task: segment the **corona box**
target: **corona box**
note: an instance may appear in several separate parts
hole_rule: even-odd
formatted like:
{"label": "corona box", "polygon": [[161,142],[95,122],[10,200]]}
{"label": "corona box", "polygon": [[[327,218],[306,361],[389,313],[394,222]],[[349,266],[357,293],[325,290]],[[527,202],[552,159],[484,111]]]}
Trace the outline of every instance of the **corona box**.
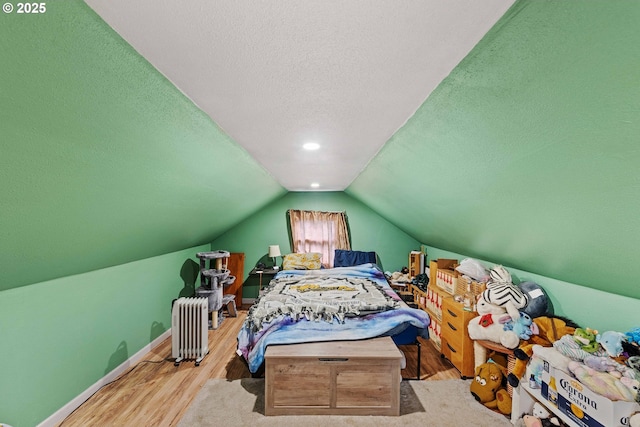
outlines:
{"label": "corona box", "polygon": [[547,399],[546,405],[557,408],[564,416],[580,427],[629,427],[629,417],[635,412],[640,410],[640,406],[637,402],[619,401],[613,401],[593,391],[566,372],[551,367],[548,362],[544,360],[543,365],[541,391],[542,397]]}

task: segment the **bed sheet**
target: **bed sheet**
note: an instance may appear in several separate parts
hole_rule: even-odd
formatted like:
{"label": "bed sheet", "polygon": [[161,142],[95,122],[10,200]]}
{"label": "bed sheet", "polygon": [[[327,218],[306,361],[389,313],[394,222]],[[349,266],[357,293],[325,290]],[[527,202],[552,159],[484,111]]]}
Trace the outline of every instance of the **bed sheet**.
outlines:
{"label": "bed sheet", "polygon": [[[392,336],[399,335],[409,328],[415,328],[418,335],[427,338],[430,319],[425,311],[408,307],[389,285],[382,271],[374,264],[364,264],[357,266],[318,270],[284,270],[278,273],[271,282],[265,293],[249,311],[247,318],[238,335],[238,346],[237,353],[246,360],[250,371],[254,373],[258,371],[264,361],[264,354],[267,346],[273,344],[291,344],[295,343],[365,339],[388,335]],[[313,315],[314,309],[309,310],[311,314],[305,312],[310,304],[305,305],[300,309],[292,310],[285,304],[281,304],[283,289],[290,291],[292,287],[309,285],[326,279],[334,289],[337,283],[355,283],[357,287],[363,280],[378,288],[387,302],[383,307],[380,303],[380,296],[369,296],[369,300],[362,305],[353,305],[330,302],[344,308],[327,314],[326,310],[315,309],[315,313],[322,312],[322,315]],[[363,285],[361,293],[370,294],[371,288]],[[289,287],[283,287],[282,283],[289,283]],[[278,307],[273,310],[273,303]]]}

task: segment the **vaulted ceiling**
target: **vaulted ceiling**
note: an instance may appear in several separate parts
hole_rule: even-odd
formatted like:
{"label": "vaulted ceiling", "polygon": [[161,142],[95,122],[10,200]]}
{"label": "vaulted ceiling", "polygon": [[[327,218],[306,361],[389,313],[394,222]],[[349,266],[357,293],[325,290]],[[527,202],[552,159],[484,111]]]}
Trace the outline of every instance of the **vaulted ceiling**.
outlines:
{"label": "vaulted ceiling", "polygon": [[[231,138],[242,146],[288,190],[312,190],[311,183],[317,183],[319,190],[345,190],[386,142],[413,114],[431,92],[469,52],[510,6],[514,0],[457,1],[423,0],[403,1],[401,5],[390,0],[352,1],[333,0],[219,1],[200,0],[185,2],[170,0],[87,0],[88,4],[135,49],[215,121]],[[319,144],[319,150],[307,152],[301,146],[309,142]]]}

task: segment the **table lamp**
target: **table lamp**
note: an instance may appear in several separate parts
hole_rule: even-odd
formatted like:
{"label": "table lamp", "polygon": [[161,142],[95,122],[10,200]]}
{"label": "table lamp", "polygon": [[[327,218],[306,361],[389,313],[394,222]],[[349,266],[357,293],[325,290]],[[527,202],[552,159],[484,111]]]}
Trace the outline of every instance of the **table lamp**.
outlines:
{"label": "table lamp", "polygon": [[269,257],[273,258],[274,262],[273,267],[274,270],[278,270],[279,268],[277,265],[276,261],[276,257],[281,256],[279,245],[270,245],[269,248],[268,253]]}

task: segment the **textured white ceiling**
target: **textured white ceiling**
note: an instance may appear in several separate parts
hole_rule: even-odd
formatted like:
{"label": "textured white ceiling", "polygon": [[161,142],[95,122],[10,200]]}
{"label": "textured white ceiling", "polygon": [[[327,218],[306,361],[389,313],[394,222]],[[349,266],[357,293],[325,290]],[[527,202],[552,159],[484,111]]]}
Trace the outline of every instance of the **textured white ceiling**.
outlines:
{"label": "textured white ceiling", "polygon": [[[514,0],[357,0],[273,0],[269,1],[203,0],[85,0],[89,5],[130,44],[216,122],[231,137],[240,144],[288,190],[310,190],[310,183],[317,182],[321,191],[343,190],[352,182],[391,136],[410,118],[431,92],[467,54],[512,4]],[[300,146],[309,141],[318,142],[322,148],[312,152],[303,151]]]}

